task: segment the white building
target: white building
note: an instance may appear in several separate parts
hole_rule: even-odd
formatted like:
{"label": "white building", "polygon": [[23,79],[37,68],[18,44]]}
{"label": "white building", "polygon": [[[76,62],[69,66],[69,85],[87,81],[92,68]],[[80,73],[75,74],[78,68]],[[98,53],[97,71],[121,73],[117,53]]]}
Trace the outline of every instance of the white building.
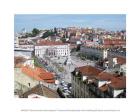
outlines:
{"label": "white building", "polygon": [[28,37],[29,38],[20,38],[20,36],[19,35],[15,35],[14,39],[14,43],[15,47],[25,48],[23,47],[28,48],[29,47],[30,48],[34,48],[34,47],[33,43],[32,38]]}
{"label": "white building", "polygon": [[43,41],[38,42],[36,46],[35,47],[35,56],[37,56],[43,58],[44,56],[53,57],[66,57],[70,56],[70,48],[69,44],[65,44],[60,42],[55,42],[43,40]]}

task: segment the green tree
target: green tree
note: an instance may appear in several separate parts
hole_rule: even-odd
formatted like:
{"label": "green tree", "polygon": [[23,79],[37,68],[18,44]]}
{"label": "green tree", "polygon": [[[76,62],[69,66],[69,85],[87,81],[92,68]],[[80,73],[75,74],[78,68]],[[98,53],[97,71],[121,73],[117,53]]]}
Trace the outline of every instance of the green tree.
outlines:
{"label": "green tree", "polygon": [[57,34],[57,30],[55,26],[54,31],[54,33]]}
{"label": "green tree", "polygon": [[32,36],[37,36],[35,35],[39,34],[40,31],[36,28],[35,27],[32,31]]}
{"label": "green tree", "polygon": [[66,38],[62,37],[64,38],[61,38],[61,40],[64,44],[66,42]]}
{"label": "green tree", "polygon": [[81,45],[77,45],[76,51],[80,51],[80,49]]}
{"label": "green tree", "polygon": [[43,35],[42,38],[45,38],[49,36],[54,36],[56,34],[52,31],[48,31],[50,30],[46,31]]}

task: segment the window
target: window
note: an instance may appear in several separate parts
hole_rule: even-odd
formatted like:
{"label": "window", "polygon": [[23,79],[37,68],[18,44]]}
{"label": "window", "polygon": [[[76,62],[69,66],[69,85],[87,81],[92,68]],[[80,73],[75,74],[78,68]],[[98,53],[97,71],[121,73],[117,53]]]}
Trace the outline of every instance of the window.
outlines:
{"label": "window", "polygon": [[74,77],[72,73],[71,75],[71,79],[74,80]]}
{"label": "window", "polygon": [[30,83],[28,83],[28,84],[30,88]]}

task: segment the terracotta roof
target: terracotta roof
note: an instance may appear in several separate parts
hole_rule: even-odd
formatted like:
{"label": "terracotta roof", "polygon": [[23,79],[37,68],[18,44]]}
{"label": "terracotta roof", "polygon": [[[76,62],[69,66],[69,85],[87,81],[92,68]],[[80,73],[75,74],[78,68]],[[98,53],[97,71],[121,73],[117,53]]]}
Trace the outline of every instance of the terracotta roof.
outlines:
{"label": "terracotta roof", "polygon": [[55,82],[54,77],[55,76],[51,73],[46,71],[42,68],[36,67],[34,69],[28,66],[24,66],[21,68],[22,72],[31,77],[39,81],[44,81],[50,83],[54,83]]}
{"label": "terracotta roof", "polygon": [[108,90],[108,85],[106,84],[102,86],[99,88],[102,92],[104,92]]}
{"label": "terracotta roof", "polygon": [[46,46],[59,45],[68,45],[66,43],[58,42],[45,40],[42,40],[38,42],[37,45],[38,46],[42,46],[46,45]]}
{"label": "terracotta roof", "polygon": [[22,63],[26,61],[26,59],[22,57],[14,57],[14,63],[15,67],[20,65]]}
{"label": "terracotta roof", "polygon": [[44,80],[45,82],[50,83],[55,83],[55,80],[53,79],[49,80]]}
{"label": "terracotta roof", "polygon": [[107,45],[122,45],[126,44],[126,41],[121,39],[104,39],[104,43],[102,44]]}
{"label": "terracotta roof", "polygon": [[126,58],[117,56],[117,63],[122,65],[123,64],[127,63],[126,62]]}
{"label": "terracotta roof", "polygon": [[111,74],[106,72],[102,72],[97,76],[95,77],[99,80],[104,80],[108,81],[112,79],[114,77],[113,74]]}
{"label": "terracotta roof", "polygon": [[49,80],[54,78],[53,74],[48,72],[49,73],[43,73],[42,75],[42,73],[38,76],[42,79],[45,80]]}
{"label": "terracotta roof", "polygon": [[115,89],[125,89],[126,87],[126,76],[120,76],[122,77],[117,77],[112,79],[110,84],[107,84],[110,86]]}
{"label": "terracotta roof", "polygon": [[36,86],[35,87],[28,91],[23,94],[23,97],[25,98],[29,97],[27,96],[31,94],[36,94],[50,98],[59,98],[59,96],[56,91],[53,90],[40,84]]}
{"label": "terracotta roof", "polygon": [[101,72],[103,71],[103,70],[96,68],[92,66],[87,65],[87,66],[78,67],[77,70],[81,72],[83,76],[84,75],[90,76],[93,75],[97,75]]}
{"label": "terracotta roof", "polygon": [[24,66],[21,68],[22,72],[31,77],[39,81],[44,81],[39,77],[38,76],[38,75],[36,71],[34,71],[36,70],[28,66]]}
{"label": "terracotta roof", "polygon": [[21,68],[23,64],[22,63],[18,63],[17,65],[16,63],[14,67],[17,68]]}

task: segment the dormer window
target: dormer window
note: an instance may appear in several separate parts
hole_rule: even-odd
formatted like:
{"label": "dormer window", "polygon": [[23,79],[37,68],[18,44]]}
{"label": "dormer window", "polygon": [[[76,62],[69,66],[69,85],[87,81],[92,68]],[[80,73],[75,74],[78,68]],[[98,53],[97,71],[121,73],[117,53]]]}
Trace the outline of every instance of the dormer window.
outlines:
{"label": "dormer window", "polygon": [[75,74],[78,75],[78,71],[76,71]]}
{"label": "dormer window", "polygon": [[83,81],[87,80],[87,76],[84,76],[82,77]]}

